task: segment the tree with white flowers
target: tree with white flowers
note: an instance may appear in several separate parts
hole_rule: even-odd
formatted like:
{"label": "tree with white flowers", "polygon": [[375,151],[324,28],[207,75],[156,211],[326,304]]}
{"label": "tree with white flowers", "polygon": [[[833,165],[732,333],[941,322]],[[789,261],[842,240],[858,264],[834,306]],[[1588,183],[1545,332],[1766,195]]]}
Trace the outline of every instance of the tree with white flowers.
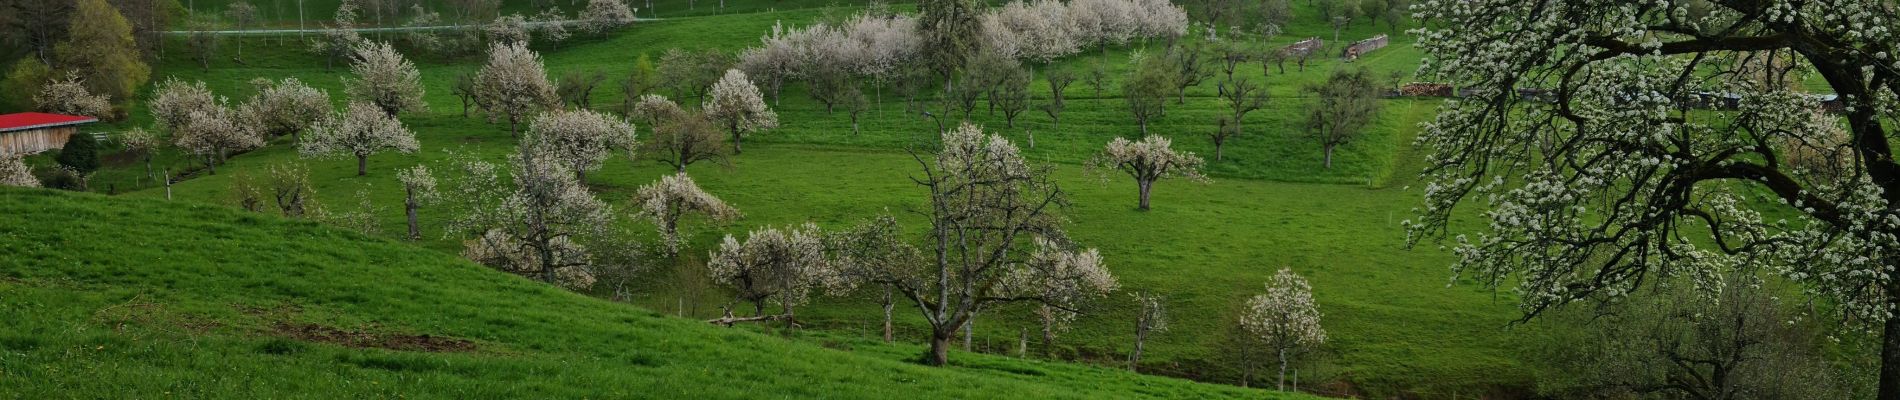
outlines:
{"label": "tree with white flowers", "polygon": [[1150,209],[1150,197],[1154,183],[1164,178],[1179,177],[1201,182],[1209,181],[1199,170],[1205,162],[1191,152],[1177,151],[1171,148],[1171,139],[1160,136],[1147,136],[1138,141],[1132,141],[1119,137],[1108,143],[1104,150],[1089,162],[1089,168],[1106,178],[1108,171],[1121,171],[1134,178],[1138,187],[1138,208],[1145,211]]}
{"label": "tree with white flowers", "polygon": [[154,89],[152,98],[148,103],[148,109],[160,130],[176,135],[180,134],[189,121],[191,112],[204,110],[217,106],[217,98],[206,86],[202,80],[188,83],[173,78],[169,78]]}
{"label": "tree with white flowers", "polygon": [[635,127],[622,119],[590,110],[558,110],[543,114],[531,123],[526,142],[532,151],[553,162],[561,163],[576,174],[576,180],[585,182],[586,172],[598,169],[617,150],[630,151],[636,147]]}
{"label": "tree with white flowers", "polygon": [[354,47],[355,60],[350,67],[356,78],[344,78],[345,92],[352,98],[369,102],[391,117],[410,111],[427,111],[427,104],[422,100],[425,91],[420,81],[420,74],[416,66],[386,42],[364,42]]}
{"label": "tree with white flowers", "polygon": [[203,158],[211,174],[216,174],[215,166],[223,162],[230,152],[247,150],[263,146],[265,143],[260,134],[249,124],[244,123],[236,111],[229,107],[225,99],[220,97],[205,107],[191,111],[182,117],[182,124],[172,131],[176,146],[186,152]]}
{"label": "tree with white flowers", "polygon": [[1121,286],[1102,264],[1101,255],[1094,249],[1079,249],[1057,237],[1037,237],[1030,241],[1034,247],[1027,256],[1023,267],[1012,271],[1000,283],[1000,291],[1010,296],[1040,298],[1043,302],[1036,305],[1045,353],[1053,352],[1055,335],[1066,330],[1082,312],[1083,306],[1102,299]]}
{"label": "tree with white flowers", "polygon": [[365,41],[356,30],[358,14],[360,7],[355,0],[344,0],[339,4],[335,13],[334,25],[328,26],[319,38],[311,42],[311,50],[325,58],[326,64],[326,69],[331,68],[337,60],[348,58],[357,47]]}
{"label": "tree with white flowers", "polygon": [[21,156],[13,155],[0,155],[0,186],[31,187],[40,187],[40,182],[32,173],[31,168],[25,164]]}
{"label": "tree with white flowers", "polygon": [[518,134],[520,121],[536,112],[558,106],[559,100],[553,84],[549,82],[540,56],[527,48],[523,42],[498,43],[491,46],[489,60],[477,74],[474,84],[476,103],[483,105],[492,123],[506,117],[512,135]]}
{"label": "tree with white flowers", "polygon": [[301,144],[299,151],[306,156],[348,155],[357,159],[357,176],[367,176],[367,160],[370,155],[385,151],[395,151],[403,153],[412,153],[420,148],[414,134],[394,117],[384,113],[379,107],[363,102],[352,102],[343,110],[318,123]]}
{"label": "tree with white flowers", "polygon": [[1266,285],[1266,292],[1250,298],[1241,320],[1242,327],[1278,354],[1280,363],[1279,390],[1285,390],[1285,378],[1289,361],[1301,351],[1308,350],[1325,342],[1326,334],[1320,323],[1321,314],[1318,310],[1308,283],[1304,278],[1286,268],[1281,268]]}
{"label": "tree with white flowers", "polygon": [[409,237],[410,241],[417,241],[421,239],[418,211],[421,206],[440,200],[440,194],[437,189],[437,181],[426,166],[418,165],[398,172],[398,177],[404,189],[404,207]]}
{"label": "tree with white flowers", "polygon": [[887,343],[894,342],[894,329],[893,320],[896,297],[895,286],[889,282],[904,279],[916,279],[912,276],[900,275],[921,271],[913,266],[923,263],[923,254],[915,247],[905,241],[901,230],[894,217],[883,213],[875,218],[868,219],[846,230],[826,235],[826,246],[830,261],[842,284],[832,288],[839,292],[849,291],[864,283],[875,283],[883,289],[879,298],[882,311],[882,338]]}
{"label": "tree with white flowers", "polygon": [[1076,301],[1090,296],[1064,296],[1051,293],[1077,293],[1117,287],[1113,277],[1102,264],[1098,252],[1075,245],[1061,230],[1062,220],[1055,211],[1067,205],[1066,195],[1049,176],[1049,167],[1029,165],[1012,142],[968,123],[944,133],[935,157],[915,156],[923,174],[913,180],[929,191],[927,217],[930,222],[926,262],[889,265],[884,269],[862,274],[858,282],[886,284],[915,304],[929,327],[931,344],[927,359],[931,365],[946,365],[950,339],[980,311],[1007,303],[1043,304],[1064,312],[1080,312]]}
{"label": "tree with white flowers", "polygon": [[[837,282],[834,270],[826,261],[822,234],[814,224],[807,223],[801,226],[782,230],[770,227],[752,231],[743,242],[730,235],[726,236],[718,249],[712,252],[707,268],[716,283],[730,286],[737,291],[737,299],[750,303],[755,310],[752,317],[734,317],[729,307],[725,317],[708,321],[716,324],[729,325],[739,322],[784,320],[787,329],[797,327],[794,307],[806,303],[812,295],[830,283]],[[777,304],[781,314],[771,315],[764,314],[767,303]]]}
{"label": "tree with white flowers", "polygon": [[528,18],[518,13],[514,13],[504,16],[500,16],[494,19],[487,25],[483,27],[483,31],[487,36],[491,46],[520,44],[525,45],[531,40],[531,33],[528,24]]}
{"label": "tree with white flowers", "polygon": [[589,0],[586,7],[577,18],[583,21],[582,29],[587,33],[592,34],[607,33],[634,23],[635,17],[633,10],[624,2],[620,0]]}
{"label": "tree with white flowers", "polygon": [[562,164],[536,159],[531,152],[523,151],[511,157],[507,169],[489,162],[469,160],[460,163],[460,177],[443,196],[464,212],[447,223],[449,235],[474,235],[465,244],[464,256],[485,265],[573,288],[584,288],[596,281],[594,269],[606,262],[614,245],[606,242],[612,232],[613,208],[596,198]]}
{"label": "tree with white flowers", "polygon": [[119,140],[123,147],[125,152],[137,155],[145,169],[147,179],[156,180],[152,166],[152,162],[157,152],[167,143],[155,134],[142,128],[135,127],[120,135]]}
{"label": "tree with white flowers", "polygon": [[112,116],[112,107],[107,96],[91,94],[77,73],[69,72],[65,78],[52,81],[43,86],[39,92],[32,96],[40,111],[59,114],[87,116],[97,118],[106,118]]}
{"label": "tree with white flowers", "polygon": [[[1428,154],[1422,215],[1407,222],[1412,243],[1450,238],[1458,276],[1492,285],[1513,284],[1526,320],[1575,302],[1618,302],[1664,276],[1693,277],[1697,286],[1714,292],[1722,276],[1767,271],[1802,284],[1810,296],[1832,305],[1842,319],[1881,339],[1878,400],[1900,400],[1900,285],[1900,170],[1890,142],[1900,78],[1892,59],[1900,52],[1900,35],[1891,28],[1900,17],[1884,2],[1719,1],[1642,4],[1482,0],[1463,2],[1419,2],[1414,9],[1424,22],[1417,44],[1429,57],[1421,73],[1477,94],[1474,98],[1446,103],[1417,139]],[[1815,173],[1790,160],[1790,143],[1823,143],[1844,128],[1845,173]],[[1798,88],[1761,80],[1748,71],[1762,57],[1788,57],[1791,62],[1765,64],[1777,75],[1795,75],[1838,96],[1839,113],[1828,118],[1811,117],[1822,101]],[[1704,91],[1736,94],[1740,101],[1733,110],[1690,111],[1677,101]],[[1489,223],[1476,225],[1450,224],[1462,204]],[[1517,96],[1521,89],[1541,89],[1547,96]],[[1452,225],[1489,228],[1468,233]]]}
{"label": "tree with white flowers", "polygon": [[741,137],[759,132],[776,128],[778,124],[777,114],[766,105],[758,88],[746,77],[745,73],[736,69],[729,69],[722,78],[713,85],[710,91],[710,96],[703,108],[707,117],[718,123],[730,133],[734,155],[741,153]]}
{"label": "tree with white flowers", "polygon": [[734,220],[740,216],[740,212],[723,201],[699,188],[691,177],[682,173],[663,177],[659,180],[638,188],[632,202],[640,207],[634,216],[647,219],[655,225],[662,242],[662,248],[668,257],[676,256],[680,251],[681,240],[680,221],[689,214],[700,214],[710,221],[723,222]]}
{"label": "tree with white flowers", "polygon": [[247,122],[254,124],[260,132],[268,138],[291,135],[296,142],[302,142],[302,133],[332,113],[331,99],[327,92],[310,87],[295,78],[286,78],[278,82],[260,78],[252,81],[260,89],[257,94],[238,107]]}

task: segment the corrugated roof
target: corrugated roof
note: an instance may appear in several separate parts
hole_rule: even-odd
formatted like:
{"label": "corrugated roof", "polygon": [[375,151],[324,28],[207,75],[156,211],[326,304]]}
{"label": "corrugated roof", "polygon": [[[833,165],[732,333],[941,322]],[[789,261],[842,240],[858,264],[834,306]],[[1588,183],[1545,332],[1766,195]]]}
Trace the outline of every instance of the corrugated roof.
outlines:
{"label": "corrugated roof", "polygon": [[6,132],[72,125],[96,122],[96,118],[81,116],[31,112],[0,115],[0,132]]}

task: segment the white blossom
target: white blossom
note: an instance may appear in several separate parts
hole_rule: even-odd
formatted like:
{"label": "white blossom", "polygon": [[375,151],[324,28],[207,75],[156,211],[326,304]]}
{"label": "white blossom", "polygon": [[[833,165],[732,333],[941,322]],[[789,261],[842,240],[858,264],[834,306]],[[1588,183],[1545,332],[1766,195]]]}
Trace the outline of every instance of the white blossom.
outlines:
{"label": "white blossom", "polygon": [[362,102],[352,102],[342,111],[333,115],[316,125],[300,145],[300,152],[307,156],[345,155],[355,157],[358,161],[358,176],[367,175],[367,158],[375,153],[392,150],[403,153],[414,153],[419,147],[415,135],[394,117],[384,113],[376,106]]}
{"label": "white blossom", "polygon": [[730,221],[739,217],[740,212],[716,197],[701,190],[690,176],[682,173],[663,177],[659,180],[639,188],[633,198],[633,204],[640,206],[634,216],[647,219],[654,224],[663,243],[663,249],[669,257],[680,252],[680,235],[679,221],[689,213],[700,214],[713,221]]}

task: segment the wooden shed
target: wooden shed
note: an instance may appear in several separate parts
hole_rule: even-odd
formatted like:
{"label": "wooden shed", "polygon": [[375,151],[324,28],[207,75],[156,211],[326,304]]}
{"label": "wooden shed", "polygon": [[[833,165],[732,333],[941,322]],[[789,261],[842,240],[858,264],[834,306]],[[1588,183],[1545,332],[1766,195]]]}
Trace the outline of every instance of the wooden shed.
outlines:
{"label": "wooden shed", "polygon": [[76,134],[80,125],[97,122],[96,118],[81,116],[29,112],[0,115],[0,154],[10,155],[33,154],[49,150],[61,148],[71,135]]}

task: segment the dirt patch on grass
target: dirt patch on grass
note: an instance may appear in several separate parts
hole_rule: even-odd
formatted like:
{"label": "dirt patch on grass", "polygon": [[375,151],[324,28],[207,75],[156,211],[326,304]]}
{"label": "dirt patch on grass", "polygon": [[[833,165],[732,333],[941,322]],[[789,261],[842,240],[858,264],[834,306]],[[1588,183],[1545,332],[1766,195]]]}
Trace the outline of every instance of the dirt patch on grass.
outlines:
{"label": "dirt patch on grass", "polygon": [[302,307],[289,303],[281,303],[269,306],[234,305],[239,311],[266,321],[272,334],[302,341],[326,343],[355,348],[377,348],[404,351],[447,352],[466,352],[475,351],[477,347],[473,341],[453,337],[425,334],[414,334],[395,332],[374,324],[350,328],[341,328],[317,324],[292,321],[292,317],[303,312]]}
{"label": "dirt patch on grass", "polygon": [[362,329],[346,329],[314,324],[279,321],[272,325],[273,333],[304,341],[328,343],[355,348],[377,348],[406,351],[447,352],[467,352],[476,350],[475,343],[465,339],[425,334],[410,334],[383,332],[373,326]]}
{"label": "dirt patch on grass", "polygon": [[218,321],[194,314],[173,312],[164,304],[147,300],[145,296],[141,294],[121,303],[112,304],[95,311],[92,317],[93,321],[119,332],[126,332],[130,327],[138,326],[166,333],[201,335],[223,326]]}

